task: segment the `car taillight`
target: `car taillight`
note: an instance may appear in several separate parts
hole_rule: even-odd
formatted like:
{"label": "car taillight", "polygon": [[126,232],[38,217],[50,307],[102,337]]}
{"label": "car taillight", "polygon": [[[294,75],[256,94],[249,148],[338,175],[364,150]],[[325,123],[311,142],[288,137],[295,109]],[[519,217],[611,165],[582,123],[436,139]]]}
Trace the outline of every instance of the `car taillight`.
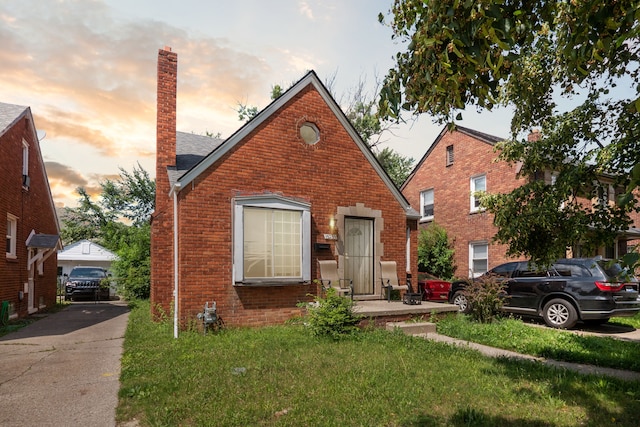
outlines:
{"label": "car taillight", "polygon": [[620,283],[614,282],[615,283],[608,282],[604,282],[596,281],[595,283],[598,288],[602,291],[615,292],[620,291],[625,285],[624,283]]}

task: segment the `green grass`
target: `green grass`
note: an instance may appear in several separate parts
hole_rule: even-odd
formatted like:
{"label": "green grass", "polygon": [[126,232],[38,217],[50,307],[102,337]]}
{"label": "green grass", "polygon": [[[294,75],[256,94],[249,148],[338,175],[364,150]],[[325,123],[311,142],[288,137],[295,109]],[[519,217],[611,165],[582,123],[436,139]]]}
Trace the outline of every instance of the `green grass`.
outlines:
{"label": "green grass", "polygon": [[183,332],[177,340],[172,337],[171,323],[151,323],[148,304],[143,303],[131,311],[125,339],[117,417],[119,422],[135,419],[143,426],[518,426],[599,426],[604,425],[637,426],[637,415],[640,410],[640,384],[595,376],[584,376],[530,362],[487,358],[476,352],[383,330],[366,330],[352,338],[337,341],[315,338],[299,324],[253,329],[230,329],[214,334]]}
{"label": "green grass", "polygon": [[[613,338],[584,335],[580,335],[570,332],[547,328],[534,327],[516,319],[505,318],[486,324],[474,322],[464,315],[450,315],[437,322],[437,329],[438,333],[452,337],[526,354],[544,357],[556,360],[588,364],[611,368],[640,371],[640,343],[627,341],[617,340]],[[616,318],[615,322],[622,325],[631,325],[639,321],[638,316],[631,318]]]}
{"label": "green grass", "polygon": [[640,313],[632,317],[616,317],[609,319],[609,323],[618,325],[629,326],[637,329],[640,328]]}

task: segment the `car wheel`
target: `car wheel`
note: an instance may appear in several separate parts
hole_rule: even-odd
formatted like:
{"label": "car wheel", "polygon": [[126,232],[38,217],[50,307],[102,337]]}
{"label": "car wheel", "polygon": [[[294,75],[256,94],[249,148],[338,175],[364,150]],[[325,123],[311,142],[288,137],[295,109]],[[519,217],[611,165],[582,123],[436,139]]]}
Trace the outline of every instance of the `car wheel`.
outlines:
{"label": "car wheel", "polygon": [[469,303],[467,298],[462,291],[457,291],[454,295],[451,302],[459,307],[458,311],[462,313],[469,313],[470,309]]}
{"label": "car wheel", "polygon": [[576,310],[570,302],[564,299],[553,299],[546,304],[543,309],[543,317],[546,324],[552,328],[567,329],[573,327],[577,322],[578,318]]}

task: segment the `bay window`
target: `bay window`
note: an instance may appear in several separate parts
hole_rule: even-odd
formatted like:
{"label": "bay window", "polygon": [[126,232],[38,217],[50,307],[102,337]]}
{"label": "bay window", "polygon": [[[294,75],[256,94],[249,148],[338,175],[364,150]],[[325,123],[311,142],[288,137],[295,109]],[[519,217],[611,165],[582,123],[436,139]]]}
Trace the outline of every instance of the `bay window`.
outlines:
{"label": "bay window", "polygon": [[291,282],[298,283],[310,280],[310,208],[308,204],[274,195],[234,199],[234,280],[236,284],[269,283],[275,284]]}

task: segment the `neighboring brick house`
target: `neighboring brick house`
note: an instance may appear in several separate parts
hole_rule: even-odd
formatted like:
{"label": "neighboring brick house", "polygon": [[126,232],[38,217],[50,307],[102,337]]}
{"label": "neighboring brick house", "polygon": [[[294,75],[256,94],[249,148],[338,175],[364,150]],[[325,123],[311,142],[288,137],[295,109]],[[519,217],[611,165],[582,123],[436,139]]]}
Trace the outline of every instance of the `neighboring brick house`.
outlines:
{"label": "neighboring brick house", "polygon": [[[166,48],[159,51],[156,193],[156,208],[152,216],[151,277],[151,302],[156,313],[175,311],[175,331],[195,321],[205,302],[215,302],[219,315],[227,325],[261,325],[281,323],[300,313],[299,302],[311,300],[309,294],[317,294],[318,259],[337,259],[341,276],[353,279],[357,299],[383,299],[379,276],[379,260],[396,260],[399,274],[417,273],[415,264],[418,214],[397,189],[314,72],[310,72],[226,140],[210,138],[176,131],[177,54]],[[177,292],[177,311],[174,296]]]}
{"label": "neighboring brick house", "polygon": [[0,263],[0,301],[7,302],[9,312],[12,317],[22,317],[48,306],[54,305],[56,301],[56,277],[57,269],[56,250],[61,248],[57,217],[41,153],[33,117],[29,107],[0,103],[0,189],[0,215],[5,218],[6,250],[5,260]]}
{"label": "neighboring brick house", "polygon": [[[419,228],[425,227],[432,222],[443,226],[454,243],[456,271],[457,277],[476,277],[497,265],[515,259],[506,257],[507,246],[491,242],[498,229],[493,224],[493,215],[479,208],[474,192],[507,193],[525,183],[527,178],[518,176],[518,166],[496,161],[498,154],[495,150],[495,144],[504,139],[457,125],[452,133],[445,127],[416,166],[400,189],[413,207],[420,211]],[[614,248],[601,248],[599,254],[609,258],[626,253],[627,240],[640,236],[640,230],[632,228],[627,232],[621,233]],[[581,253],[579,247],[567,256],[589,256],[594,255]],[[551,173],[545,171],[544,178],[549,184],[553,178]],[[534,142],[540,135],[534,132],[528,138]]]}
{"label": "neighboring brick house", "polygon": [[454,240],[456,276],[470,277],[479,275],[496,265],[507,261],[505,245],[492,244],[491,240],[498,230],[493,224],[493,216],[479,208],[477,201],[473,196],[473,191],[508,192],[522,184],[524,180],[517,177],[515,168],[504,162],[494,162],[497,155],[494,151],[495,144],[504,139],[458,126],[452,133],[445,127],[416,166],[401,188],[402,192],[414,208],[420,212],[420,227],[425,226],[434,221],[446,229],[449,237]]}

